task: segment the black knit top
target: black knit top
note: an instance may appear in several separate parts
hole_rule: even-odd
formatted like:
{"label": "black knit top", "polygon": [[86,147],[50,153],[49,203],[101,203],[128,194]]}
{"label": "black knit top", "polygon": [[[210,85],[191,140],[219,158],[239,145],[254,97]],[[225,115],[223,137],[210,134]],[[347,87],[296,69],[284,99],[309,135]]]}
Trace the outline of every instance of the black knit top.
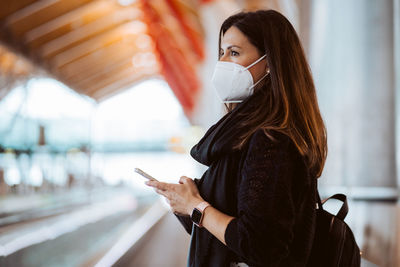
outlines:
{"label": "black knit top", "polygon": [[238,111],[251,107],[253,95],[225,116],[208,130],[204,137],[191,150],[192,157],[209,167],[200,179],[194,179],[202,197],[218,210],[235,218],[228,224],[225,234],[226,246],[204,228],[194,227],[188,216],[176,216],[191,236],[191,240],[188,258],[188,266],[227,267],[231,261],[245,262],[252,267],[266,266],[305,266],[311,250],[315,226],[316,187],[315,178],[311,178],[302,157],[289,137],[281,133],[273,132],[274,141],[267,137],[261,129],[257,130],[252,136],[247,144],[240,150],[232,150],[232,143],[241,131],[237,126],[240,120]]}

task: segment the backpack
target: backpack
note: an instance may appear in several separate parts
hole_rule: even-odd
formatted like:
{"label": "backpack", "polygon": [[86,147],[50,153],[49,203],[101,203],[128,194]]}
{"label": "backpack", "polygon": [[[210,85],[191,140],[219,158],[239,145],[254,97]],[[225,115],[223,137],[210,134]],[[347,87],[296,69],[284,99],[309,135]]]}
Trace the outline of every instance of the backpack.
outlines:
{"label": "backpack", "polygon": [[[310,267],[359,267],[360,265],[361,255],[360,250],[355,240],[353,233],[348,225],[344,221],[348,211],[347,197],[343,194],[335,194],[321,202],[321,200],[317,188],[318,205],[316,212],[316,226],[314,240],[311,252],[307,266]],[[338,213],[334,215],[323,209],[323,204],[330,199],[336,199],[342,201],[343,203]]]}

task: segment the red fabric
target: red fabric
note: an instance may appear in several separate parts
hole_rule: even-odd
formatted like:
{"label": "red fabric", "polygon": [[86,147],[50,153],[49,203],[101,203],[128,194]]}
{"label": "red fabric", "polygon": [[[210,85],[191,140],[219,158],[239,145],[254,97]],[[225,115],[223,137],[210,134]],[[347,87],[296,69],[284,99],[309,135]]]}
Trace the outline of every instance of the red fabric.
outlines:
{"label": "red fabric", "polygon": [[[200,82],[197,76],[195,68],[193,65],[193,58],[197,59],[194,63],[201,61],[204,57],[204,52],[203,43],[197,32],[189,24],[182,10],[180,10],[179,5],[175,0],[159,0],[165,2],[174,17],[179,23],[179,27],[180,31],[176,32],[177,29],[173,29],[175,32],[170,31],[163,22],[163,14],[161,14],[151,5],[151,1],[147,0],[141,0],[144,17],[148,27],[148,34],[153,38],[156,48],[161,68],[161,73],[173,91],[175,95],[181,104],[187,116],[191,116],[200,87]],[[177,43],[174,34],[182,34],[187,38],[190,50]]]}
{"label": "red fabric", "polygon": [[179,21],[183,31],[191,43],[192,47],[193,47],[194,51],[200,59],[204,59],[204,48],[202,40],[199,38],[198,33],[194,31],[194,29],[189,26],[189,24],[188,20],[185,16],[184,11],[180,9],[178,4],[176,0],[166,0],[166,1],[169,5],[173,13],[173,14],[177,19]]}

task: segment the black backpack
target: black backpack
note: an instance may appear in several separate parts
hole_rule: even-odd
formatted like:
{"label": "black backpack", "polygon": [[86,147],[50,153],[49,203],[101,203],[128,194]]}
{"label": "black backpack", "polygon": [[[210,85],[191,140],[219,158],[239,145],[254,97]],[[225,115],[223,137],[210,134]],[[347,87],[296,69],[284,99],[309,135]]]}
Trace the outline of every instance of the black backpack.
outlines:
{"label": "black backpack", "polygon": [[[348,212],[348,207],[346,195],[342,194],[336,194],[328,198],[321,202],[319,194],[317,189],[318,206],[316,210],[316,228],[314,240],[310,257],[307,266],[312,267],[347,267],[360,266],[361,255],[360,250],[356,242],[353,234],[349,226],[344,221],[345,218]],[[323,204],[330,199],[336,199],[342,201],[343,203],[338,213],[334,215],[323,209]]]}

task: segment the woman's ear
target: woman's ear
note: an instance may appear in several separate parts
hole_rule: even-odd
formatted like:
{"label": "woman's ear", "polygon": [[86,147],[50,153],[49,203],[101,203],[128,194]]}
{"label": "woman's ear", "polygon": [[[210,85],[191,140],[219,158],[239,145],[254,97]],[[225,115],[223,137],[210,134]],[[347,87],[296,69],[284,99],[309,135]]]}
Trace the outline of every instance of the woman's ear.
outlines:
{"label": "woman's ear", "polygon": [[269,73],[270,72],[270,68],[268,62],[266,62],[265,69],[266,73]]}

